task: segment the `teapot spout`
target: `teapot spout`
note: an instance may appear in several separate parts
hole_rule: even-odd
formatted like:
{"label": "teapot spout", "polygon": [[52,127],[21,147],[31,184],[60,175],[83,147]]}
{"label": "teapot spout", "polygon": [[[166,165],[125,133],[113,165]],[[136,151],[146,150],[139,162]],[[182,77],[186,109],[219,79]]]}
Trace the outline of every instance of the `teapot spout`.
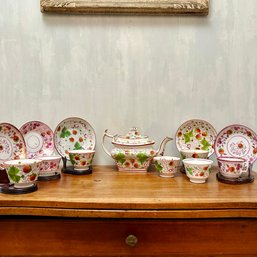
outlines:
{"label": "teapot spout", "polygon": [[167,142],[168,142],[174,139],[170,137],[165,137],[162,142],[161,141],[160,147],[157,151],[156,155],[160,155],[163,156],[164,154],[165,149]]}

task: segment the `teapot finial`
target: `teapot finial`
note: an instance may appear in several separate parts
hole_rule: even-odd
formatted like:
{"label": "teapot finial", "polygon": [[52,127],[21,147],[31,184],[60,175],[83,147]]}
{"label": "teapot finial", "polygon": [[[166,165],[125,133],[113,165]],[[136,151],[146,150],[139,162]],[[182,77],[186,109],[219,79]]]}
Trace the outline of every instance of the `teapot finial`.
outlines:
{"label": "teapot finial", "polygon": [[132,127],[129,131],[127,135],[127,137],[132,138],[136,138],[139,134],[140,136],[140,134],[137,127]]}

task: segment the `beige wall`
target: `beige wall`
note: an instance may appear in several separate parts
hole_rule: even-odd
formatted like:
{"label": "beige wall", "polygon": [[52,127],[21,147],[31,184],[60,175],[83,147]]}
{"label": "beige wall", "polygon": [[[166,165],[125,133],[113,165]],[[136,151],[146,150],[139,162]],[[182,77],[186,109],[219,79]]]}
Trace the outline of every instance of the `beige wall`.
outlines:
{"label": "beige wall", "polygon": [[[97,16],[74,16],[44,15],[40,13],[38,0],[0,0],[0,81],[1,97],[0,120],[12,123],[18,127],[30,120],[42,120],[53,128],[63,119],[70,116],[79,116],[90,122],[97,134],[97,152],[95,163],[102,164],[113,162],[101,149],[101,137],[106,127],[113,133],[125,133],[129,127],[136,126],[158,142],[166,135],[174,136],[176,129],[183,121],[193,118],[205,119],[211,122],[218,131],[228,124],[237,123],[247,125],[257,132],[257,7],[256,0],[211,0],[209,17]],[[175,143],[167,144],[167,153],[177,155]]]}

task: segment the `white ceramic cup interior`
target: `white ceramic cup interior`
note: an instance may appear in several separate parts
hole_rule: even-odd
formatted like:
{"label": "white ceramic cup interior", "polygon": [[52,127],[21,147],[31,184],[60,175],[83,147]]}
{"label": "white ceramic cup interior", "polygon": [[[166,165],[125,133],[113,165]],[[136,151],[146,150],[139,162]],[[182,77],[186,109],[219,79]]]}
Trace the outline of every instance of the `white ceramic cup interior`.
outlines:
{"label": "white ceramic cup interior", "polygon": [[155,159],[153,160],[158,161],[164,160],[171,161],[178,161],[181,159],[179,157],[165,156],[158,156],[153,158]]}
{"label": "white ceramic cup interior", "polygon": [[16,160],[12,160],[6,161],[3,163],[9,166],[11,165],[20,166],[27,165],[36,163],[40,163],[42,161],[39,159],[20,159]]}
{"label": "white ceramic cup interior", "polygon": [[84,154],[91,153],[95,153],[95,150],[69,150],[68,153],[75,154]]}
{"label": "white ceramic cup interior", "polygon": [[195,153],[199,153],[200,155],[200,153],[204,154],[205,153],[209,153],[209,151],[208,150],[194,149],[196,150],[192,149],[184,149],[179,151],[181,152],[184,153],[182,152],[187,153],[193,153],[191,154]]}
{"label": "white ceramic cup interior", "polygon": [[61,161],[61,157],[59,156],[40,156],[34,159],[38,159],[43,161],[47,161],[50,160],[48,161],[56,160],[60,159]]}
{"label": "white ceramic cup interior", "polygon": [[184,159],[183,162],[184,164],[199,165],[203,165],[201,166],[208,165],[212,165],[213,163],[213,161],[212,160],[204,159],[190,158],[188,159]]}

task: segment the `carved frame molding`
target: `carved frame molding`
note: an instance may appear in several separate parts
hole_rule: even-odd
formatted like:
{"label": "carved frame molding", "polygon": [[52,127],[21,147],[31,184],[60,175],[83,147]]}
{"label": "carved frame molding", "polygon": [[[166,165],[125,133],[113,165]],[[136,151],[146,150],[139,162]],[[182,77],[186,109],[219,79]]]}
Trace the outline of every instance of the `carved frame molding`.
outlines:
{"label": "carved frame molding", "polygon": [[208,15],[209,9],[209,0],[40,0],[41,11],[44,12],[60,13],[81,14],[141,14],[164,15]]}

